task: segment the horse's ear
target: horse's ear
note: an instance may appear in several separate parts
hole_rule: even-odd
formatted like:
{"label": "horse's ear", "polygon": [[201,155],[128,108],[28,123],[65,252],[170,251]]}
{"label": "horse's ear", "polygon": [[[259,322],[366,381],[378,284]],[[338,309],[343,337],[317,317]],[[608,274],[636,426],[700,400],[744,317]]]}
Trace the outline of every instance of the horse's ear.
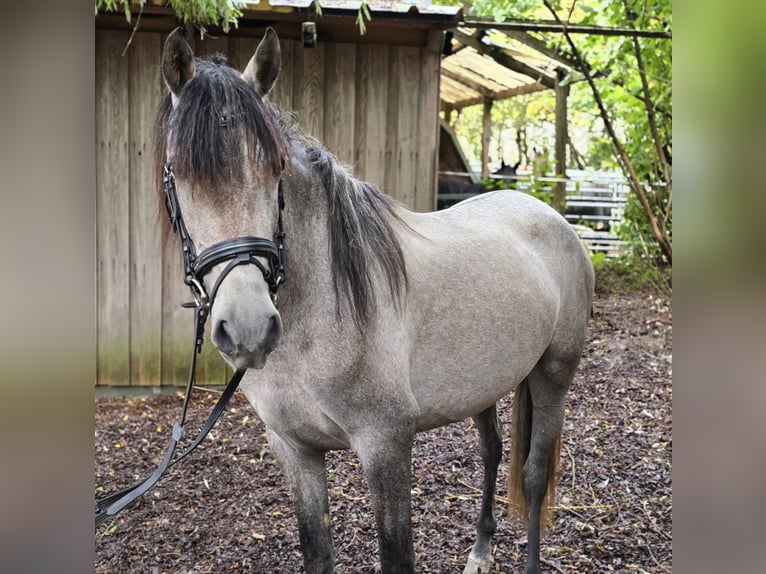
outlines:
{"label": "horse's ear", "polygon": [[507,164],[505,163],[503,158],[501,158],[501,169],[505,168]]}
{"label": "horse's ear", "polygon": [[281,68],[281,53],[279,41],[276,33],[273,28],[269,27],[242,75],[245,80],[250,83],[259,95],[263,97],[266,96],[273,86]]}
{"label": "horse's ear", "polygon": [[192,50],[184,36],[182,28],[178,27],[170,33],[165,41],[162,58],[162,76],[172,95],[174,105],[181,90],[188,81],[193,78],[196,69]]}
{"label": "horse's ear", "polygon": [[512,167],[515,173],[516,169],[517,170],[521,163],[521,159],[520,157],[516,164],[515,163]]}

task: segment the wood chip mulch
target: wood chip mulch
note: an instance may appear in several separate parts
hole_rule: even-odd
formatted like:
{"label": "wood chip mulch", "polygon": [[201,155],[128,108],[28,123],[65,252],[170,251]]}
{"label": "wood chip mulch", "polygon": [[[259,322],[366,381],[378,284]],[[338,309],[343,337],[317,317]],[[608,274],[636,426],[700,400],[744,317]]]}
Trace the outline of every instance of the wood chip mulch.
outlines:
{"label": "wood chip mulch", "polygon": [[[562,444],[557,509],[541,546],[544,572],[589,573],[616,572],[663,573],[672,572],[672,312],[668,301],[647,292],[596,297],[589,342],[569,396]],[[303,571],[296,522],[284,480],[266,442],[263,426],[240,391],[206,441],[185,460],[171,469],[154,489],[95,533],[95,572],[102,574],[136,572],[155,574],[252,573],[295,573]],[[413,465],[413,532],[418,573],[460,573],[474,540],[474,524],[479,510],[482,469],[473,422],[468,420],[417,436]],[[181,393],[133,399],[96,399],[95,441],[96,497],[128,485],[154,470],[162,455],[182,402]],[[328,472],[337,574],[379,572],[374,522],[360,465],[352,452],[329,453]],[[498,481],[498,528],[494,539],[495,573],[523,573],[526,532],[505,510],[507,471],[503,463]],[[218,397],[213,391],[198,390],[189,417],[189,429],[197,429]],[[504,398],[499,407],[505,428],[510,429],[511,397]]]}

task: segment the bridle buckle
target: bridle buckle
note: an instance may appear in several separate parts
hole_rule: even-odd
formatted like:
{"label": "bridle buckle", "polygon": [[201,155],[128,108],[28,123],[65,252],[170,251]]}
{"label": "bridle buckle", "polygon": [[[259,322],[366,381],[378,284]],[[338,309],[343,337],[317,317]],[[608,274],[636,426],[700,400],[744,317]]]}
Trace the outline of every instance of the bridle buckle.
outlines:
{"label": "bridle buckle", "polygon": [[188,275],[185,280],[185,283],[189,286],[197,308],[210,308],[210,299],[208,294],[201,282],[194,276]]}

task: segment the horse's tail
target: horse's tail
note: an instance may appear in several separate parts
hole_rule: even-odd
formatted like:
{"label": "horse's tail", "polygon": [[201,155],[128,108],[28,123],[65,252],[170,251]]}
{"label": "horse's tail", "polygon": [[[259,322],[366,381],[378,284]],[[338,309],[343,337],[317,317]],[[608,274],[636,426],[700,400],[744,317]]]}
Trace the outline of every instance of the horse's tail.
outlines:
{"label": "horse's tail", "polygon": [[[509,493],[508,497],[510,510],[518,514],[524,523],[528,522],[526,503],[523,492],[523,469],[529,454],[531,441],[533,416],[533,406],[527,377],[518,386],[515,391],[512,418],[511,445],[511,452],[509,474]],[[550,510],[555,503],[556,474],[558,470],[561,438],[561,433],[559,433],[552,453],[548,460],[546,493],[542,505],[540,522],[541,528],[545,528],[550,514]]]}

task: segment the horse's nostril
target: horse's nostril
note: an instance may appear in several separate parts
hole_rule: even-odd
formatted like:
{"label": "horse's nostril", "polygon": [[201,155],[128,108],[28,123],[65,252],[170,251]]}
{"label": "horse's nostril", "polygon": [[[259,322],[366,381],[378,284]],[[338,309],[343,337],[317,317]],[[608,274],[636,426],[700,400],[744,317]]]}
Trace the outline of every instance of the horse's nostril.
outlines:
{"label": "horse's nostril", "polygon": [[278,314],[274,314],[269,317],[264,344],[264,349],[266,353],[270,353],[276,347],[281,335],[281,323]]}
{"label": "horse's nostril", "polygon": [[235,345],[229,333],[226,328],[226,321],[221,319],[215,326],[212,336],[213,341],[220,350],[225,353],[231,355],[235,349]]}

